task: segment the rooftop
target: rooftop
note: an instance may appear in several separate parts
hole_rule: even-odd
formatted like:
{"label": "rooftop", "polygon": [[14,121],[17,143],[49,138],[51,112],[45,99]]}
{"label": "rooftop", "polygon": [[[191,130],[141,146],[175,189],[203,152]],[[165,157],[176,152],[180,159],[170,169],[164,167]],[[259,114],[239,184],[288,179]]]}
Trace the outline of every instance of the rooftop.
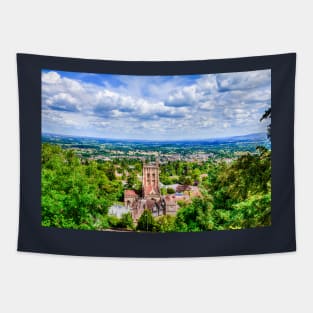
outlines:
{"label": "rooftop", "polygon": [[129,197],[133,197],[137,196],[136,192],[133,190],[125,190],[124,192],[124,196]]}

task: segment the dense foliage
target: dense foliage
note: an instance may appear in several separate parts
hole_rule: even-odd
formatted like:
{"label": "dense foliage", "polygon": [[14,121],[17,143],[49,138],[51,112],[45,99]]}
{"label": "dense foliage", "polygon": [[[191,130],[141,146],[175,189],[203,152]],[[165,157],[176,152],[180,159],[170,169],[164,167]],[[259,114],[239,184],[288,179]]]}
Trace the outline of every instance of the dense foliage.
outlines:
{"label": "dense foliage", "polygon": [[262,226],[269,226],[271,223],[271,152],[262,146],[257,148],[258,153],[253,155],[248,153],[240,157],[229,164],[223,162],[219,163],[211,163],[209,166],[207,179],[202,183],[202,198],[194,198],[191,204],[187,204],[178,211],[175,223],[177,226],[176,231],[194,231],[213,230],[238,229]]}
{"label": "dense foliage", "polygon": [[64,150],[55,145],[43,144],[42,149],[42,178],[41,183],[42,195],[41,199],[42,209],[42,226],[52,226],[64,228],[85,229],[100,229],[109,227],[109,222],[107,216],[109,206],[115,201],[122,200],[123,196],[123,188],[121,182],[116,180],[110,180],[109,177],[112,178],[112,171],[111,164],[99,163],[94,161],[82,163],[78,157],[70,150]]}
{"label": "dense foliage", "polygon": [[[141,186],[138,175],[141,171],[141,162],[137,160],[116,159],[112,161],[90,161],[85,158],[79,158],[71,149],[62,149],[59,145],[42,144],[42,225],[66,228],[103,230],[109,228],[157,232],[222,230],[227,229],[238,229],[262,226],[269,226],[271,222],[271,151],[263,147],[258,147],[255,153],[248,152],[228,162],[221,159],[214,159],[200,163],[195,162],[175,161],[162,164],[160,181],[167,185],[177,182],[187,185],[198,184],[201,191],[201,197],[194,198],[189,202],[181,202],[176,216],[162,216],[154,219],[150,211],[145,211],[139,219],[138,224],[134,225],[130,214],[126,213],[120,218],[108,215],[108,210],[111,205],[123,201],[123,192],[125,188],[134,189],[140,192]],[[162,194],[171,194],[176,191],[169,187],[162,189]],[[123,180],[127,183],[123,187]]]}

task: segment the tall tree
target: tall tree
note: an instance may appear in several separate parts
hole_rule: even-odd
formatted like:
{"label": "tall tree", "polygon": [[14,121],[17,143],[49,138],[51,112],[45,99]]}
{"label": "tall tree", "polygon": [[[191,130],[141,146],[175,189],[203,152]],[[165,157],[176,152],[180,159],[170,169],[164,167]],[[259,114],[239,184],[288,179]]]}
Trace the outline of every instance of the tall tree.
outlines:
{"label": "tall tree", "polygon": [[[260,122],[266,119],[271,119],[271,107],[267,109],[264,113],[260,119]],[[267,135],[270,140],[271,137],[271,122],[267,127]]]}

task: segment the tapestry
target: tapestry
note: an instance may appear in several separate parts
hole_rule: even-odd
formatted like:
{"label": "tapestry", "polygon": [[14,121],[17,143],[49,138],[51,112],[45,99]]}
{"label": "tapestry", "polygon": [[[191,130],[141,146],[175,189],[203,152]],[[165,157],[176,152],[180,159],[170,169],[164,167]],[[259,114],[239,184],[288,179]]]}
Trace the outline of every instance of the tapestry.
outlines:
{"label": "tapestry", "polygon": [[296,53],[276,55],[231,59],[192,61],[118,61],[80,59],[21,54],[17,54],[20,118],[20,211],[18,245],[18,251],[94,256],[129,257],[193,257],[267,253],[295,251],[295,236],[293,138],[295,67]]}

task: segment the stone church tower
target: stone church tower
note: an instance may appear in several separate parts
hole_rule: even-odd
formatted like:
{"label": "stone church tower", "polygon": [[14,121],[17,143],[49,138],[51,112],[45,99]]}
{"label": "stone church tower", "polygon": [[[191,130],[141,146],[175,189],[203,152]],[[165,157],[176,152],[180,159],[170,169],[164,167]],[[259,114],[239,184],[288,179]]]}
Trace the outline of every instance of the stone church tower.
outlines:
{"label": "stone church tower", "polygon": [[175,200],[175,196],[161,196],[160,189],[159,175],[160,173],[159,163],[158,158],[155,163],[151,163],[147,164],[143,160],[142,183],[142,194],[141,198],[134,190],[124,190],[124,204],[126,208],[130,210],[132,217],[133,221],[136,223],[144,211],[149,209],[154,217],[165,215],[176,215],[177,211],[179,207]]}
{"label": "stone church tower", "polygon": [[143,185],[142,191],[143,189],[143,198],[146,199],[152,199],[157,201],[161,199],[159,181],[159,164],[158,159],[155,163],[145,164],[144,162],[143,167],[143,177],[142,181]]}

